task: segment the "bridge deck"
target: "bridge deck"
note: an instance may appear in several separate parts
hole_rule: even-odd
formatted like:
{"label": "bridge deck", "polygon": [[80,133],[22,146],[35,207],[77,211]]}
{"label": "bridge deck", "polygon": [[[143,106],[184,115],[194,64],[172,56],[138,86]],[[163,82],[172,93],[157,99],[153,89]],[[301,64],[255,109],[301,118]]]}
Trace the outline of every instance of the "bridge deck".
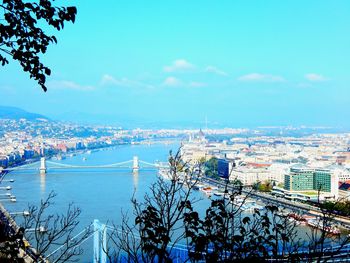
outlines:
{"label": "bridge deck", "polygon": [[[2,169],[7,172],[14,171],[21,171],[44,170],[57,170],[80,169],[129,169],[146,170],[161,169],[165,169],[169,167],[168,165],[164,165],[164,163],[154,163],[146,162],[141,160],[137,162],[135,167],[135,160],[131,160],[117,163],[110,164],[96,165],[78,165],[62,163],[47,161],[44,159],[42,159],[41,162],[32,163],[27,165]],[[39,164],[37,167],[33,165]],[[44,161],[44,166],[43,164]]]}

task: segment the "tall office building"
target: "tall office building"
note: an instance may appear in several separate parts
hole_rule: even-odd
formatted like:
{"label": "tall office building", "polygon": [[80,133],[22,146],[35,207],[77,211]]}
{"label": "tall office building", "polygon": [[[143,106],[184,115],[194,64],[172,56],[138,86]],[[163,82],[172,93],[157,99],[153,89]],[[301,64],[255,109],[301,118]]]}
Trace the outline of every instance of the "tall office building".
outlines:
{"label": "tall office building", "polygon": [[285,175],[284,185],[286,190],[293,191],[300,191],[313,190],[314,186],[314,170],[306,167],[291,167],[289,173]]}
{"label": "tall office building", "polygon": [[298,166],[290,168],[289,173],[285,175],[284,188],[289,191],[319,191],[333,194],[337,199],[338,195],[338,181],[339,181],[337,173],[333,173],[331,169],[325,169],[311,168],[304,166]]}

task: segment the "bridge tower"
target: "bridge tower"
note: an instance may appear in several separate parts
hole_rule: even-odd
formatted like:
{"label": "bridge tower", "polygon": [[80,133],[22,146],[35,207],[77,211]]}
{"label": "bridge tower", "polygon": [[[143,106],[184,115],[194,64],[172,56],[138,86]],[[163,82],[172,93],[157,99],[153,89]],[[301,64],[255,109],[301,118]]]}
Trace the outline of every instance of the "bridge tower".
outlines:
{"label": "bridge tower", "polygon": [[45,157],[42,157],[40,160],[40,174],[46,174],[46,169],[47,171],[46,166],[46,161]]}
{"label": "bridge tower", "polygon": [[107,229],[106,225],[100,223],[99,220],[95,219],[93,223],[94,231],[94,235],[93,240],[94,238],[93,244],[94,248],[93,253],[93,263],[106,263],[107,261],[107,257],[106,253],[107,249]]}
{"label": "bridge tower", "polygon": [[139,169],[139,163],[138,156],[134,156],[133,159],[133,171],[138,171]]}

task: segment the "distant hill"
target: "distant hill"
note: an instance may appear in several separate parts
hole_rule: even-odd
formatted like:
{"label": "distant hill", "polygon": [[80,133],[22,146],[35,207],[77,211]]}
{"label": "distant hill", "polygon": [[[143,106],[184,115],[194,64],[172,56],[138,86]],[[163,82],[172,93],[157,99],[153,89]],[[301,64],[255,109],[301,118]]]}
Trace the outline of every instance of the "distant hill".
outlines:
{"label": "distant hill", "polygon": [[4,106],[0,106],[0,119],[13,119],[17,120],[23,118],[29,120],[44,119],[48,120],[50,119],[45,116],[40,114],[28,112],[22,109],[16,107]]}

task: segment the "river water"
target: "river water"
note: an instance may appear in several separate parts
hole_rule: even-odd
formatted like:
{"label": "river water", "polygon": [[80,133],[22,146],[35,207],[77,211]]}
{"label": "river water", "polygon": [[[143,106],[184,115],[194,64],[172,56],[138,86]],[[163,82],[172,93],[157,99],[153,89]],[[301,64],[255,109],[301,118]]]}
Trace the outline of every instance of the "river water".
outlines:
{"label": "river water", "polygon": [[[25,210],[29,204],[34,205],[40,204],[40,200],[46,198],[52,190],[56,193],[55,203],[50,208],[49,213],[63,213],[67,210],[68,204],[72,202],[82,210],[80,217],[80,225],[78,231],[91,224],[97,218],[101,223],[112,222],[118,225],[121,221],[121,211],[132,213],[131,198],[134,193],[137,200],[142,200],[144,195],[151,185],[157,178],[157,170],[141,170],[135,174],[129,169],[68,169],[60,170],[51,169],[49,164],[47,175],[40,175],[38,171],[18,171],[7,174],[5,179],[14,179],[11,192],[17,199],[17,203],[2,203],[9,212],[16,212]],[[99,165],[105,165],[132,160],[134,156],[138,156],[139,160],[151,163],[159,162],[167,162],[170,150],[178,151],[179,143],[167,144],[158,143],[149,145],[126,145],[95,151],[91,153],[83,153],[72,156],[67,156],[66,159],[53,161],[68,165],[92,166]],[[193,193],[195,198],[202,200],[195,205],[201,215],[210,204],[210,200],[200,190]],[[91,262],[93,253],[93,237],[84,244],[84,253],[80,258],[80,262]],[[308,230],[304,227],[300,227],[303,237]],[[18,215],[15,219],[20,225],[22,218]]]}
{"label": "river water", "polygon": [[[121,219],[121,210],[125,211],[132,212],[132,209],[130,200],[134,193],[140,201],[157,176],[157,170],[140,170],[137,174],[133,174],[131,170],[125,169],[77,169],[57,170],[51,169],[48,163],[48,170],[46,175],[40,175],[38,171],[18,171],[9,173],[5,179],[13,179],[16,181],[11,184],[12,188],[11,193],[17,197],[17,203],[3,203],[9,212],[16,212],[25,210],[29,204],[40,205],[40,200],[46,198],[52,190],[57,194],[54,205],[50,207],[50,213],[61,213],[67,210],[68,204],[72,202],[82,210],[80,218],[80,230],[92,223],[94,219],[99,219],[101,223],[109,222],[120,223]],[[179,143],[167,144],[158,143],[149,145],[126,145],[94,151],[90,154],[86,153],[78,154],[74,156],[68,156],[62,160],[51,160],[65,164],[86,166],[105,165],[132,160],[135,155],[141,160],[151,163],[158,161],[166,162],[168,158],[170,150],[178,151]],[[81,262],[91,262],[93,247],[92,238],[84,245],[84,254],[81,258]],[[203,208],[209,204],[209,201],[202,192],[194,193],[202,198]],[[21,218],[17,216],[16,221],[21,222]]]}

